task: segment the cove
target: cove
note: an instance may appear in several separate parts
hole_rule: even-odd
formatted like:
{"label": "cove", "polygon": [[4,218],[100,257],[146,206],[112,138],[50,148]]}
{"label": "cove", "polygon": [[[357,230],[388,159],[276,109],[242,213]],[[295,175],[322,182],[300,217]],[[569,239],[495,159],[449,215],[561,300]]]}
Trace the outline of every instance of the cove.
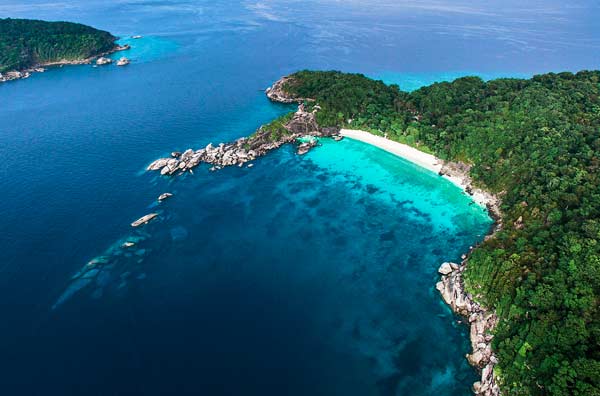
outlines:
{"label": "cove", "polygon": [[[490,15],[419,12],[373,3],[368,6],[335,2],[309,1],[298,9],[281,0],[270,1],[266,9],[238,1],[86,2],[71,0],[68,6],[36,0],[4,7],[5,16],[83,22],[126,38],[138,33],[144,38],[132,41],[131,64],[125,68],[61,67],[0,87],[0,184],[4,193],[0,210],[0,338],[2,389],[6,394],[115,394],[230,394],[467,395],[476,376],[463,357],[469,351],[468,336],[434,289],[441,262],[456,260],[486,234],[491,220],[456,187],[379,149],[345,139],[337,145],[327,141],[302,158],[287,146],[260,159],[252,169],[233,168],[214,173],[199,168],[193,177],[169,180],[143,171],[148,163],[175,150],[235,140],[291,109],[269,103],[262,90],[282,76],[301,69],[338,70],[364,73],[411,90],[434,81],[453,79],[468,70],[485,78],[597,67],[597,55],[581,39],[581,19],[576,8],[564,10],[567,23],[559,25],[542,13],[528,13],[539,30],[523,29],[504,5],[486,5]],[[81,267],[132,235],[131,221],[158,209],[162,218],[138,231],[143,240],[111,270],[53,311],[52,306]],[[465,43],[464,28],[494,25],[517,36],[473,29]],[[157,207],[156,198],[166,191],[176,195]]]}
{"label": "cove", "polygon": [[[378,148],[346,138],[340,142],[322,138],[321,145],[305,156],[297,156],[289,144],[256,161],[253,169],[230,167],[214,173],[204,167],[182,178],[149,177],[156,187],[173,191],[176,195],[160,205],[160,219],[121,239],[101,257],[108,262],[92,282],[59,307],[56,315],[85,312],[84,328],[94,323],[96,337],[102,333],[98,317],[121,311],[125,303],[133,318],[126,333],[135,334],[135,350],[146,367],[166,359],[173,368],[161,370],[162,380],[146,380],[150,387],[165,390],[164,379],[184,381],[192,389],[220,395],[242,392],[253,394],[334,394],[340,392],[359,395],[399,394],[426,395],[437,393],[466,395],[475,374],[462,357],[469,349],[464,327],[458,326],[434,289],[439,262],[457,258],[486,233],[491,223],[485,211],[454,185],[441,177]],[[118,249],[123,240],[136,241],[135,250]],[[157,203],[149,203],[148,210],[157,210]]]}

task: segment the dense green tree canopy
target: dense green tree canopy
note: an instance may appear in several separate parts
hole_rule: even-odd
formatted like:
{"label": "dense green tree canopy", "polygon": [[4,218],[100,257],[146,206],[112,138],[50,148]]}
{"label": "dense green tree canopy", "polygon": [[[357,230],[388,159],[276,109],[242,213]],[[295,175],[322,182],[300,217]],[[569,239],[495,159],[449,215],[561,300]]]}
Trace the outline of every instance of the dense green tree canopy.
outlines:
{"label": "dense green tree canopy", "polygon": [[468,162],[473,165],[472,175],[478,183],[502,196],[504,230],[477,248],[470,258],[465,280],[468,288],[480,301],[495,308],[501,320],[496,332],[494,346],[500,360],[497,369],[503,381],[504,395],[600,395],[600,71],[538,75],[529,80],[503,79],[487,82],[475,77],[462,78],[450,83],[437,83],[409,94],[360,75],[302,71],[285,88],[291,94],[315,99],[322,109],[318,117],[323,126],[340,126],[367,129],[416,146],[427,147],[443,158]]}
{"label": "dense green tree canopy", "polygon": [[38,64],[63,60],[82,60],[110,50],[115,46],[114,42],[116,38],[109,33],[80,24],[65,22],[48,22],[35,20],[15,19],[0,19],[0,73],[15,70],[22,70]]}

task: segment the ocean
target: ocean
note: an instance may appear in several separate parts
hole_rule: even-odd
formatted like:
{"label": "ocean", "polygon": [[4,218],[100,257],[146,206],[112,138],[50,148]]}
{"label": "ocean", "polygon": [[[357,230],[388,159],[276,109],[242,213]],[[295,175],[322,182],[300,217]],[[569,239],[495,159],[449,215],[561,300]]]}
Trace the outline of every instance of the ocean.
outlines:
{"label": "ocean", "polygon": [[[492,220],[457,187],[435,175],[379,149],[347,139],[337,143],[323,138],[320,146],[301,158],[288,145],[256,161],[253,168],[228,168],[214,173],[202,166],[186,177],[166,178],[144,171],[150,162],[171,152],[229,141],[245,135],[294,107],[270,103],[262,91],[279,77],[299,69],[335,69],[362,73],[411,90],[430,83],[473,74],[486,78],[525,77],[542,72],[594,68],[598,63],[599,37],[593,32],[599,9],[589,1],[565,8],[560,2],[506,3],[445,2],[229,1],[46,1],[14,2],[0,1],[0,16],[76,21],[111,31],[133,47],[126,55],[133,60],[128,67],[65,66],[0,86],[0,314],[0,388],[5,395],[153,395],[174,394],[235,395],[468,395],[477,375],[463,357],[469,350],[467,328],[442,302],[435,288],[439,264],[457,259],[488,232]],[[129,223],[152,211],[160,217],[138,230]],[[84,281],[72,279],[91,260],[99,265]],[[166,191],[175,195],[159,205],[155,198]],[[125,241],[136,242],[131,248],[120,248]]]}

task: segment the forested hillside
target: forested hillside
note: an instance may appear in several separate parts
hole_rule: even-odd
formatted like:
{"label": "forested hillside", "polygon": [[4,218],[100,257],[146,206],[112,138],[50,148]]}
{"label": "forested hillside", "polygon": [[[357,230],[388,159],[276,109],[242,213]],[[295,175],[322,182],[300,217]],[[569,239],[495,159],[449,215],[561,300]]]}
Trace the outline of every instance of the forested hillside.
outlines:
{"label": "forested hillside", "polygon": [[115,46],[114,42],[116,38],[109,33],[80,24],[65,22],[48,22],[35,20],[13,19],[0,19],[0,73],[15,70],[22,70],[39,64],[64,60],[72,61],[85,59],[110,50]]}
{"label": "forested hillside", "polygon": [[438,83],[409,94],[361,76],[330,72],[303,72],[295,74],[285,88],[292,95],[314,99],[323,108],[317,115],[322,126],[340,126],[367,129],[413,145],[429,148],[443,158],[473,163],[472,176],[486,188],[501,195],[503,202],[504,229],[473,252],[465,275],[467,287],[482,302],[495,309],[501,319],[493,345],[500,361],[496,368],[503,381],[503,392],[507,395],[568,395],[581,396],[600,395],[600,72],[561,73],[536,76],[530,80],[504,79],[486,82],[474,77],[462,78],[452,83]]}

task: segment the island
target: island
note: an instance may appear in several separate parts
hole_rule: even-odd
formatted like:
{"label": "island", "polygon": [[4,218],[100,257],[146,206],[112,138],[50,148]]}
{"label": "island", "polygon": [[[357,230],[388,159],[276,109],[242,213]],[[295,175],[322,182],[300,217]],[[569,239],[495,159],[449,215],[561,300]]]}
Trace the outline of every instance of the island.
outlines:
{"label": "island", "polygon": [[6,18],[0,20],[0,82],[2,82],[29,77],[34,72],[43,72],[45,67],[72,64],[84,64],[89,63],[96,58],[102,57],[116,51],[129,49],[129,45],[119,46],[114,42],[118,39],[110,33],[81,24],[68,22],[51,22],[36,20]]}
{"label": "island", "polygon": [[[461,185],[468,194],[482,194],[496,222],[483,242],[464,254],[461,263],[440,263],[441,281],[435,286],[455,312],[467,317],[473,351],[466,358],[481,371],[481,380],[472,386],[477,395],[600,395],[600,71],[536,75],[530,79],[500,79],[486,82],[476,77],[464,77],[451,82],[437,83],[410,93],[361,75],[336,72],[301,71],[281,79],[265,92],[272,101],[298,105],[298,109],[262,127],[251,136],[227,143],[173,153],[171,157],[156,160],[147,168],[166,176],[184,174],[202,163],[209,163],[214,171],[225,166],[241,166],[285,144],[297,144],[301,154],[311,149],[314,137],[356,138],[381,147],[438,172]],[[407,146],[431,156],[408,155]]]}

